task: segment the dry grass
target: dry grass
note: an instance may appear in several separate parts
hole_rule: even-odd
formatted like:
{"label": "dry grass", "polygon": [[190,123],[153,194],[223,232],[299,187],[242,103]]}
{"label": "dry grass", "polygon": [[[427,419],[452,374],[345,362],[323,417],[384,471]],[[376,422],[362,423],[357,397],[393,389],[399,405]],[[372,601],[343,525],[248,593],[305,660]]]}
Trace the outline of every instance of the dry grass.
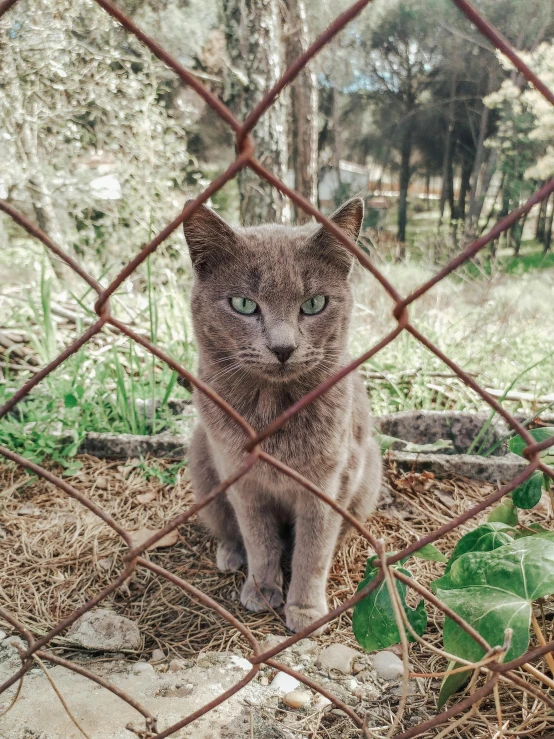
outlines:
{"label": "dry grass", "polygon": [[[0,537],[2,544],[0,602],[36,634],[41,634],[115,578],[121,567],[126,548],[108,526],[53,486],[9,464],[0,467]],[[144,637],[143,657],[159,646],[169,655],[197,656],[200,652],[247,648],[237,631],[214,613],[186,597],[179,588],[147,571],[140,570],[108,601],[118,612],[137,622]],[[462,479],[438,480],[423,475],[403,474],[389,469],[384,503],[368,524],[371,532],[385,540],[388,551],[397,550],[442,524],[493,490],[491,486]],[[159,529],[191,502],[192,496],[183,469],[175,484],[168,487],[154,478],[146,479],[141,468],[85,457],[82,471],[70,482],[130,530]],[[284,623],[273,614],[248,614],[239,605],[237,596],[244,574],[221,575],[214,566],[214,544],[194,519],[180,528],[177,545],[148,554],[154,561],[203,590],[237,616],[260,639],[269,634],[287,634]],[[548,715],[541,703],[510,687],[502,688],[503,719],[510,724],[503,736],[541,736],[554,729],[554,718]],[[336,558],[329,582],[329,602],[333,608],[353,593],[363,574],[368,552],[368,543],[358,536],[350,538]],[[439,680],[417,679],[415,692],[409,699],[405,727],[435,715]],[[466,725],[452,728],[452,737],[493,737],[498,727],[493,699],[484,702]],[[444,660],[426,648],[412,645],[410,659],[414,671],[430,673],[446,669]],[[380,726],[392,720],[399,697],[389,692],[385,698],[367,709],[368,726]],[[316,731],[309,727],[312,737],[358,737],[346,720],[329,715]],[[320,640],[355,644],[348,612],[336,620]],[[417,580],[426,585],[440,574],[442,565],[413,559],[408,566]],[[442,617],[430,607],[430,626],[425,638],[439,647]],[[451,533],[438,544],[447,555],[460,533]],[[149,492],[150,503],[137,499]],[[547,515],[539,506],[532,515]],[[63,640],[56,641],[57,648],[63,649]]]}

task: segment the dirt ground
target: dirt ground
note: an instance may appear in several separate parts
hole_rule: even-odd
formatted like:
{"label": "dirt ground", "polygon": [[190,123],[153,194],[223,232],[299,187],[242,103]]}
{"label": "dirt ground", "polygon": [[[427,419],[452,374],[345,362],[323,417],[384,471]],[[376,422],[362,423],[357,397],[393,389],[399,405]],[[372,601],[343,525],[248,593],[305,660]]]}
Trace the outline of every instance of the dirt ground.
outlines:
{"label": "dirt ground", "polygon": [[[51,484],[9,464],[0,467],[0,537],[1,557],[0,604],[38,635],[46,633],[54,624],[108,584],[121,571],[126,548],[117,535],[92,513]],[[177,586],[141,568],[103,604],[138,624],[142,637],[142,648],[128,654],[89,653],[73,647],[61,636],[52,641],[51,652],[111,674],[109,678],[144,697],[162,716],[163,727],[214,698],[213,685],[221,691],[244,675],[235,660],[248,655],[248,645],[235,628],[211,610],[185,596]],[[70,484],[109,513],[129,531],[158,530],[193,501],[184,467],[169,484],[158,461],[155,476],[135,460],[124,464],[82,456],[83,468]],[[175,736],[180,737],[232,737],[250,739],[301,737],[332,739],[361,735],[348,718],[327,705],[326,711],[311,709],[296,711],[284,706],[279,692],[271,688],[276,669],[265,668],[250,685],[215,713]],[[303,664],[294,648],[276,658],[296,668],[299,662],[310,678],[325,684],[366,719],[376,738],[385,737],[400,699],[399,682],[379,680],[354,639],[349,612],[336,619],[325,634],[314,639],[312,654]],[[374,534],[385,540],[388,551],[396,550],[444,523],[492,491],[492,485],[461,479],[435,480],[432,476],[389,470],[380,507],[367,524]],[[286,637],[287,631],[280,613],[250,614],[241,608],[237,595],[245,574],[222,575],[215,567],[214,543],[194,518],[181,527],[173,544],[148,553],[150,559],[202,590],[227,608],[260,639]],[[70,739],[83,736],[68,717],[39,665],[34,667],[15,706],[0,723],[0,736],[12,739]],[[133,736],[124,727],[130,718],[115,697],[73,675],[60,666],[50,671],[62,692],[69,691],[74,711],[89,728],[91,739],[116,739]],[[353,535],[336,557],[329,583],[329,607],[338,606],[357,589],[369,553],[367,541]],[[554,730],[554,718],[546,715],[541,705],[508,688],[502,690],[508,732],[518,729],[518,736],[546,736]],[[405,729],[436,714],[439,680],[433,677],[412,679],[407,708],[401,724]],[[331,642],[356,647],[365,668],[359,676],[330,675],[317,667],[317,654]],[[493,701],[484,702],[468,724],[452,728],[453,737],[492,737],[498,726]],[[446,668],[444,660],[423,647],[410,645],[411,671],[430,674]],[[441,564],[411,559],[407,567],[425,585],[441,574]],[[0,682],[17,668],[18,654],[5,646],[0,652]],[[431,608],[427,641],[440,643],[441,616]],[[451,534],[438,543],[447,555],[460,534]],[[162,662],[142,668],[151,658],[153,649],[163,650]],[[196,686],[189,696],[171,694],[184,684]],[[0,715],[8,706],[14,690],[0,697]],[[173,659],[183,660],[175,675],[167,668]],[[23,722],[17,735],[13,729],[18,714]],[[64,725],[53,733],[53,715]],[[547,517],[547,509],[539,507],[532,514]],[[0,627],[10,635],[16,632],[0,620]]]}

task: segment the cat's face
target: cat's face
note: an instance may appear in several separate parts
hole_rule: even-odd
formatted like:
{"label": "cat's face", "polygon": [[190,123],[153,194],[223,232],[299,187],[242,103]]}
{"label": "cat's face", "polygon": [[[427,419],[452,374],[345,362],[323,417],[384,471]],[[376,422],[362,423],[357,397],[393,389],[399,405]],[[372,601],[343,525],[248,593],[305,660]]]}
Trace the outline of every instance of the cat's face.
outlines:
{"label": "cat's face", "polygon": [[[275,225],[233,229],[207,208],[201,208],[183,225],[195,272],[192,302],[193,321],[204,372],[210,377],[228,377],[229,381],[253,375],[271,382],[283,382],[317,370],[324,374],[330,373],[342,355],[347,342],[352,303],[349,279],[353,259],[346,249],[321,227],[313,225],[295,228]],[[353,239],[357,238],[363,216],[363,202],[357,199],[346,204],[332,218]]]}

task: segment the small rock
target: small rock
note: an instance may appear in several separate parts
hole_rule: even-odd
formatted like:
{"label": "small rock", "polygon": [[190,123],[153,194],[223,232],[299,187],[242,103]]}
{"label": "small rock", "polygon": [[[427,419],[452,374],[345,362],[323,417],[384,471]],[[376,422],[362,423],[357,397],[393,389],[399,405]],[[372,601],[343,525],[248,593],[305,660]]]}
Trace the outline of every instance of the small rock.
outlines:
{"label": "small rock", "polygon": [[354,660],[360,657],[359,652],[345,645],[338,643],[333,643],[323,649],[318,658],[317,663],[321,669],[330,670],[334,669],[346,674],[351,674]]}
{"label": "small rock", "polygon": [[262,676],[261,678],[260,676],[260,684],[263,686],[267,686],[269,683],[269,681],[267,677],[266,676]]}
{"label": "small rock", "polygon": [[132,672],[136,674],[149,673],[154,674],[154,669],[152,665],[146,662],[142,661],[137,661],[139,662],[134,663],[132,667]]}
{"label": "small rock", "polygon": [[0,630],[0,642],[1,642],[5,639],[7,635],[5,631]]}
{"label": "small rock", "polygon": [[279,645],[283,641],[285,640],[285,637],[282,637],[274,635],[269,635],[261,642],[260,646],[263,652],[264,651],[271,649]]}
{"label": "small rock", "polygon": [[373,683],[375,676],[373,669],[364,668],[364,670],[360,672],[356,673],[356,678],[359,682],[366,683]]}
{"label": "small rock", "polygon": [[[400,697],[403,693],[403,688],[402,684],[392,688],[389,694]],[[407,697],[411,697],[418,694],[417,693],[414,688],[409,682],[408,686]]]}
{"label": "small rock", "polygon": [[214,662],[213,658],[209,654],[203,653],[197,657],[196,665],[201,668],[208,668],[213,666]]}
{"label": "small rock", "polygon": [[300,655],[309,655],[314,653],[317,649],[318,645],[313,639],[306,638],[299,641],[293,648],[296,653]]}
{"label": "small rock", "polygon": [[330,706],[332,706],[332,701],[325,696],[319,694],[315,702],[315,707],[320,710],[324,710],[326,709],[330,710]]}
{"label": "small rock", "polygon": [[154,491],[147,491],[146,493],[140,494],[136,496],[137,502],[144,505],[154,501],[158,494]]}
{"label": "small rock", "polygon": [[293,691],[300,686],[300,682],[295,678],[288,674],[283,672],[278,672],[273,679],[271,683],[271,686],[283,693],[288,693]]}
{"label": "small rock", "polygon": [[331,712],[334,716],[335,715],[343,717],[348,717],[348,714],[344,711],[340,709],[332,709]]}
{"label": "small rock", "polygon": [[235,655],[231,655],[231,664],[227,667],[232,668],[238,667],[243,670],[248,671],[252,669],[252,664],[248,660],[243,657]]}
{"label": "small rock", "polygon": [[3,640],[1,646],[8,649],[10,655],[19,654],[21,650],[26,650],[27,646],[26,642],[18,636],[12,635]]}
{"label": "small rock", "polygon": [[98,560],[97,561],[98,566],[103,569],[105,570],[109,570],[112,566],[114,562],[114,558],[113,557],[110,557],[106,558],[102,558]]}
{"label": "small rock", "polygon": [[361,662],[355,662],[352,669],[353,674],[357,674],[361,672],[365,669],[365,665]]}
{"label": "small rock", "polygon": [[189,695],[193,692],[194,688],[194,684],[187,684],[177,689],[175,692],[176,697],[185,697]]}
{"label": "small rock", "polygon": [[108,477],[104,476],[98,476],[96,479],[96,487],[99,489],[103,490],[107,490],[109,485]]}
{"label": "small rock", "polygon": [[397,679],[403,675],[404,671],[404,666],[402,660],[392,652],[388,651],[383,651],[373,655],[373,665],[375,670],[380,677],[385,680],[392,680]]}
{"label": "small rock", "polygon": [[283,702],[289,707],[295,709],[301,708],[309,703],[311,699],[311,695],[308,691],[304,690],[294,690],[284,695]]}
{"label": "small rock", "polygon": [[160,649],[158,648],[153,650],[151,659],[150,660],[151,663],[155,663],[163,661],[165,658],[165,653]]}
{"label": "small rock", "polygon": [[86,613],[75,622],[67,633],[67,637],[71,642],[87,649],[113,652],[123,650],[132,651],[141,649],[142,640],[138,626],[131,620],[120,616],[107,609],[95,609]]}
{"label": "small rock", "polygon": [[352,698],[351,693],[342,685],[335,682],[331,682],[324,686],[333,696],[338,698],[344,702],[349,702]]}
{"label": "small rock", "polygon": [[177,672],[183,669],[184,669],[185,665],[184,661],[180,659],[172,659],[169,664],[168,668],[170,672]]}

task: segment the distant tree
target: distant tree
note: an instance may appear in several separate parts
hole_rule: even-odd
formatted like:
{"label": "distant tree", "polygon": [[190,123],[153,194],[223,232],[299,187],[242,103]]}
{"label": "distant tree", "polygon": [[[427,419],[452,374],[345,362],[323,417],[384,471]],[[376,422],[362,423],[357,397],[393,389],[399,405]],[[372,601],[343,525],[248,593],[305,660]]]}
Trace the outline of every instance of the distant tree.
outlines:
{"label": "distant tree", "polygon": [[[277,0],[223,0],[223,12],[228,60],[224,94],[225,100],[239,120],[243,120],[279,78],[284,68],[284,56],[282,38],[281,17]],[[287,98],[282,93],[258,123],[253,132],[257,156],[264,165],[281,179],[285,178],[288,163],[287,144]],[[241,221],[245,224],[253,224],[266,221],[284,221],[286,201],[277,190],[246,168],[237,177],[239,189]]]}
{"label": "distant tree", "polygon": [[441,56],[437,23],[432,20],[432,2],[400,2],[384,15],[367,39],[360,39],[360,45],[367,50],[367,73],[369,77],[365,96],[373,104],[377,129],[387,126],[392,148],[398,153],[399,188],[397,236],[402,243],[406,238],[408,188],[413,173],[412,158],[414,143],[414,134],[422,108],[428,103],[436,69]]}
{"label": "distant tree", "polygon": [[[551,106],[538,91],[515,83],[512,78],[504,81],[500,89],[485,99],[486,106],[497,112],[499,123],[496,134],[490,141],[490,147],[497,151],[504,178],[502,214],[517,206],[536,188],[538,183],[554,175],[554,112]],[[554,44],[542,43],[533,52],[521,54],[526,62],[538,72],[544,82],[551,87],[554,83]],[[537,237],[543,244],[546,252],[551,248],[554,202],[548,216],[548,201],[544,201],[539,210],[537,228]],[[518,252],[521,241],[522,224],[518,224],[512,231],[515,251]]]}
{"label": "distant tree", "polygon": [[[312,64],[303,68],[290,86],[290,111],[288,117],[289,127],[289,168],[294,174],[294,187],[313,204],[317,206],[318,156],[318,91],[317,78]],[[283,0],[283,34],[287,67],[303,54],[308,46],[308,25],[304,0]],[[303,223],[312,219],[303,210],[293,205],[295,223]]]}

